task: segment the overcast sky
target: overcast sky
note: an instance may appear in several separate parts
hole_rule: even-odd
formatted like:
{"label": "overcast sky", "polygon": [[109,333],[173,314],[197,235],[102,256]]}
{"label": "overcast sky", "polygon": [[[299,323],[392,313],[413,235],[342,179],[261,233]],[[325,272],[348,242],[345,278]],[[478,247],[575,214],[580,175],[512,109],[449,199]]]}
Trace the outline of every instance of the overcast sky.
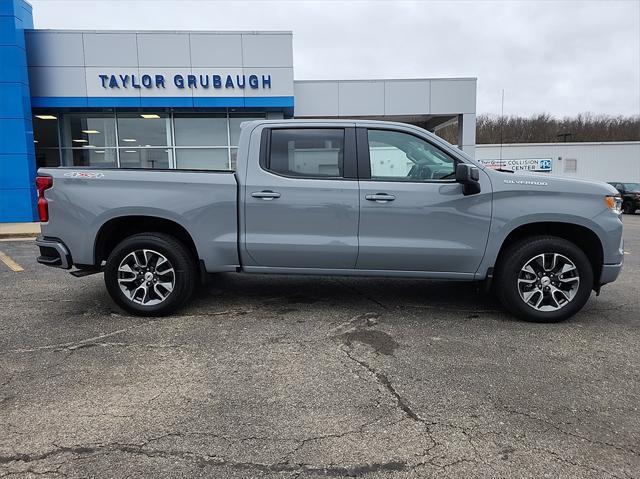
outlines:
{"label": "overcast sky", "polygon": [[585,112],[630,115],[640,115],[640,0],[598,1],[343,1],[183,1],[151,0],[147,1],[33,0],[35,28],[69,29],[246,30],[291,30],[294,34],[294,75],[296,79],[355,79],[443,77],[478,77],[477,113],[500,113],[501,90],[505,90],[504,114],[527,115],[544,112],[562,116]]}

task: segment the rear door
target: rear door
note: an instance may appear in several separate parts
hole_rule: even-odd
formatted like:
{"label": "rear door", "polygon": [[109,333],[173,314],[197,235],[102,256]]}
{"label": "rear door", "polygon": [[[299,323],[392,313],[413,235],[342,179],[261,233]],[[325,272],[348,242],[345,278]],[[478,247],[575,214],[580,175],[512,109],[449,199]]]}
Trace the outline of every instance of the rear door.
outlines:
{"label": "rear door", "polygon": [[482,193],[464,196],[462,186],[455,181],[455,166],[459,160],[411,130],[393,129],[370,129],[358,128],[357,141],[360,181],[360,210],[358,270],[397,270],[442,273],[460,273],[461,278],[475,273],[485,252],[491,218],[491,185],[485,173],[480,171]]}
{"label": "rear door", "polygon": [[355,269],[358,247],[357,230],[358,226],[359,202],[355,149],[355,128],[331,125],[326,127],[319,126],[303,127],[270,127],[262,129],[259,165],[249,163],[246,175],[245,193],[245,230],[244,245],[249,258],[247,266],[286,268]]}

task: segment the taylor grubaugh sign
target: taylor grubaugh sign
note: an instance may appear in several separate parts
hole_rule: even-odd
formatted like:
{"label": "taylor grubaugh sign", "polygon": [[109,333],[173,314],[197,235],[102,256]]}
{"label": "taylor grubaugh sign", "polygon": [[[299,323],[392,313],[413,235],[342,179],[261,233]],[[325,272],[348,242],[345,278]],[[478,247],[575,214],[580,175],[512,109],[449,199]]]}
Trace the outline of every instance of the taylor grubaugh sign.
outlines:
{"label": "taylor grubaugh sign", "polygon": [[253,74],[249,75],[220,75],[216,74],[208,75],[179,74],[166,76],[162,74],[144,74],[140,75],[132,74],[98,74],[102,87],[106,89],[126,89],[130,88],[139,89],[164,89],[171,85],[178,89],[195,89],[199,88],[206,89],[246,89],[271,89],[271,74],[257,75]]}
{"label": "taylor grubaugh sign", "polygon": [[505,169],[515,171],[525,171],[548,172],[552,171],[552,159],[546,158],[540,159],[532,158],[530,159],[506,159],[498,160],[490,159],[478,160],[487,167],[493,169]]}

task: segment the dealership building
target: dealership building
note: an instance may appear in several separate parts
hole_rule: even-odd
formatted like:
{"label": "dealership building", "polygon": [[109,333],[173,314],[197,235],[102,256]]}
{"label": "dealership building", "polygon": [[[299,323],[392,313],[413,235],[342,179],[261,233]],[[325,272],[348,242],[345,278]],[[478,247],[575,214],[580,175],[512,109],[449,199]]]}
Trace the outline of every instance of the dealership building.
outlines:
{"label": "dealership building", "polygon": [[472,155],[475,146],[476,78],[472,78],[333,81],[295,80],[291,32],[122,31],[33,30],[32,7],[22,0],[0,0],[0,223],[36,221],[35,170],[41,166],[89,166],[111,168],[203,169],[207,170],[234,169],[241,122],[257,118],[370,118],[409,122],[433,131],[457,122],[460,147]]}

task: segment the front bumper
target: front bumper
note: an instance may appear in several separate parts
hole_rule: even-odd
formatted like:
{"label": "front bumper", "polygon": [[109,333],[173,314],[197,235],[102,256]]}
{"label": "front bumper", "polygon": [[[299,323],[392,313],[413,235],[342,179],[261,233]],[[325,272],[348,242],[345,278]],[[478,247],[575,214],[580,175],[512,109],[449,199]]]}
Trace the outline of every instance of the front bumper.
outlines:
{"label": "front bumper", "polygon": [[69,251],[62,241],[54,238],[47,238],[40,236],[34,241],[40,250],[40,255],[37,259],[38,263],[53,267],[56,267],[64,269],[71,269],[73,264],[70,252]]}
{"label": "front bumper", "polygon": [[618,264],[605,264],[603,265],[599,284],[602,285],[615,281],[619,275],[622,268],[623,263],[622,262]]}

